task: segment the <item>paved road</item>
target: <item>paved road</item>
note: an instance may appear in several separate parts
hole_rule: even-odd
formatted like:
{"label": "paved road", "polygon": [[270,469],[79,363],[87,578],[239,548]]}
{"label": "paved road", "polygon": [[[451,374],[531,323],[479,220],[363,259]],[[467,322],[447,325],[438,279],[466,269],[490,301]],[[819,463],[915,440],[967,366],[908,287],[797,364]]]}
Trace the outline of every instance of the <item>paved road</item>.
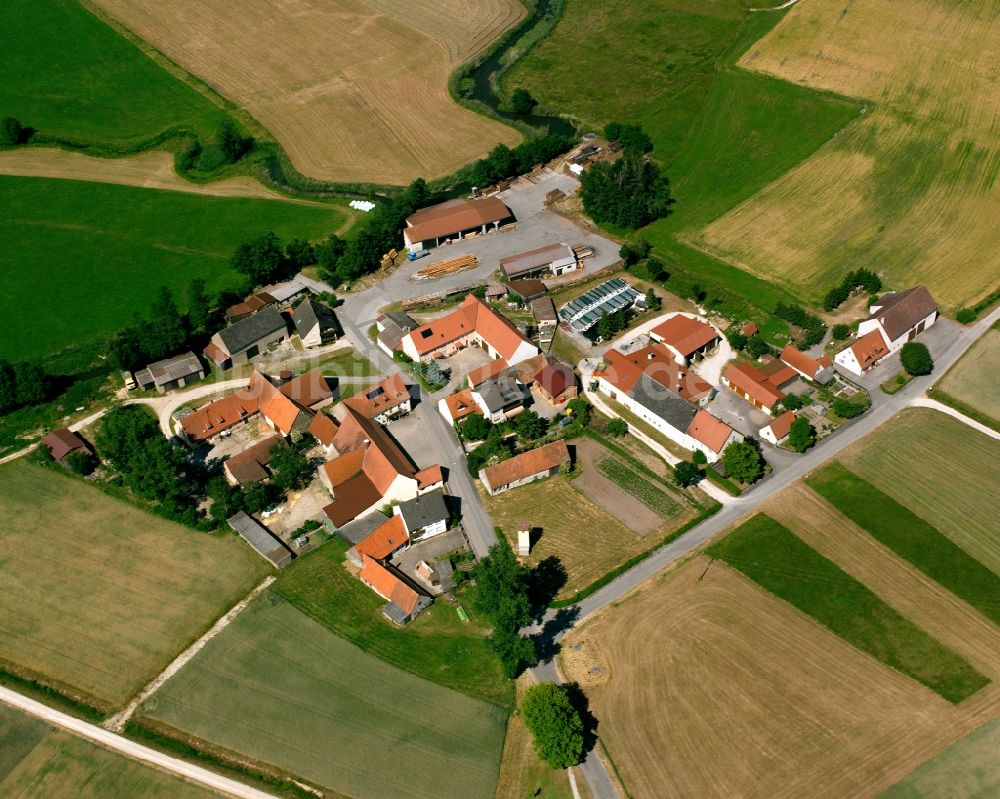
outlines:
{"label": "paved road", "polygon": [[479,557],[486,555],[490,546],[497,542],[493,523],[482,504],[478,493],[466,469],[464,452],[454,431],[437,411],[436,404],[437,399],[428,392],[368,337],[366,331],[373,324],[379,308],[387,303],[381,284],[373,288],[345,298],[338,315],[346,337],[358,351],[366,355],[383,374],[401,373],[422,405],[418,423],[423,427],[423,445],[419,452],[410,452],[411,457],[419,459],[419,467],[438,463],[448,468],[448,489],[461,500],[463,523],[472,550]]}
{"label": "paved road", "polygon": [[[618,600],[656,573],[689,553],[751,512],[780,491],[834,457],[845,448],[866,436],[909,406],[928,406],[924,393],[1000,316],[1000,307],[972,326],[961,329],[953,338],[931,352],[935,362],[935,375],[915,379],[895,395],[873,397],[877,402],[870,411],[856,421],[837,430],[817,447],[804,454],[793,467],[771,475],[746,494],[725,505],[720,512],[669,544],[571,608],[547,612],[540,623],[526,631],[541,635],[547,658],[531,671],[538,681],[562,682],[553,660],[559,641],[574,627],[608,605]],[[601,760],[593,750],[580,768],[595,799],[621,799]]]}
{"label": "paved road", "polygon": [[33,716],[126,756],[155,766],[222,793],[242,799],[276,799],[273,795],[225,777],[188,762],[166,755],[99,727],[72,717],[1,686],[0,701],[17,708]]}

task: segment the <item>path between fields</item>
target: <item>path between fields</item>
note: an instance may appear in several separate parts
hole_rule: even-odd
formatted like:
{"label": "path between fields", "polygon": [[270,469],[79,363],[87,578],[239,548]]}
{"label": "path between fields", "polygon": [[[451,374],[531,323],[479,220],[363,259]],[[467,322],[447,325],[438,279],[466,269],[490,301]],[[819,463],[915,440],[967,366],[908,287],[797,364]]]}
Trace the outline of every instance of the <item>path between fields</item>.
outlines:
{"label": "path between fields", "polygon": [[97,726],[68,715],[4,687],[0,686],[0,700],[34,717],[138,761],[149,764],[224,794],[242,799],[278,799],[273,795],[215,773],[206,769],[154,750]]}
{"label": "path between fields", "polygon": [[934,409],[946,414],[956,419],[978,431],[996,440],[1000,440],[1000,432],[993,429],[965,415],[953,408],[936,400],[925,397],[917,397],[910,402],[910,407],[921,407]]}
{"label": "path between fields", "polygon": [[121,732],[138,707],[186,664],[211,640],[230,624],[249,604],[275,581],[275,576],[270,575],[216,622],[207,632],[184,651],[130,701],[123,710],[103,722],[101,726],[113,732]]}
{"label": "path between fields", "polygon": [[753,12],[761,12],[782,10],[791,7],[800,1],[798,0],[787,0],[783,4],[771,7],[756,7],[748,8],[748,11]]}

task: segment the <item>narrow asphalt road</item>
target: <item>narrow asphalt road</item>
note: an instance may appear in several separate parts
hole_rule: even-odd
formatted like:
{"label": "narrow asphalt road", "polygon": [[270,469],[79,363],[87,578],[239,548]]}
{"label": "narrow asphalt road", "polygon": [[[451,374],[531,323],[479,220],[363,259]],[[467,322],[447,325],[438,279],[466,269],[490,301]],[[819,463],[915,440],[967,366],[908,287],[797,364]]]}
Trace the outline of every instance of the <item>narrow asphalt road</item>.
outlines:
{"label": "narrow asphalt road", "polygon": [[[847,447],[868,435],[909,406],[928,406],[924,393],[1000,317],[1000,307],[972,326],[961,330],[951,342],[938,351],[931,351],[935,362],[935,375],[917,378],[893,396],[878,398],[878,402],[866,415],[836,431],[818,446],[803,455],[793,467],[765,479],[749,492],[727,504],[716,514],[674,541],[657,550],[650,556],[571,608],[547,612],[539,623],[523,631],[540,636],[546,656],[531,672],[538,682],[562,682],[554,660],[561,639],[572,629],[605,607],[621,598],[653,575],[680,559],[757,508],[780,491],[824,464]],[[621,799],[600,757],[592,750],[580,768],[594,799]]]}
{"label": "narrow asphalt road", "polygon": [[276,799],[273,795],[220,775],[201,767],[159,752],[97,726],[70,716],[1,686],[0,701],[53,725],[131,758],[165,770],[198,784],[240,799]]}

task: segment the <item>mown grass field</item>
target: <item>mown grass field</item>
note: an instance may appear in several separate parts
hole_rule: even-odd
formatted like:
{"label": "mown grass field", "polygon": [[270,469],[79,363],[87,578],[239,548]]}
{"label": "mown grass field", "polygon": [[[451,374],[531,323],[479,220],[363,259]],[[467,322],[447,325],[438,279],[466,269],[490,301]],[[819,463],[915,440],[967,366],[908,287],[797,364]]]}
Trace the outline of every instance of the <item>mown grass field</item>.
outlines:
{"label": "mown grass field", "polygon": [[865,117],[808,160],[706,229],[699,241],[713,253],[741,265],[761,277],[791,284],[797,292],[817,301],[849,268],[866,267],[879,271],[890,286],[901,288],[924,282],[945,309],[971,304],[997,287],[992,221],[1000,214],[1000,144],[994,122],[1000,106],[997,73],[981,53],[993,51],[1000,36],[1000,18],[990,2],[953,3],[929,0],[903,6],[868,0],[852,4],[848,14],[838,0],[825,0],[794,6],[769,34],[749,48],[739,63],[748,69],[810,87],[851,95],[870,103]]}
{"label": "mown grass field", "polygon": [[1000,459],[1000,443],[944,414],[930,409],[909,409],[840,456],[839,460],[849,469],[874,485],[943,533],[993,572],[1000,574],[1000,529],[997,524],[996,497],[1000,491],[997,464]]}
{"label": "mown grass field", "polygon": [[564,475],[558,475],[491,497],[482,492],[488,513],[516,549],[518,523],[527,522],[542,531],[526,561],[530,566],[551,557],[557,557],[566,570],[568,580],[556,596],[557,600],[571,597],[626,561],[648,550],[695,515],[695,511],[689,507],[650,532],[639,534],[632,530],[615,515],[574,485],[574,481]]}
{"label": "mown grass field", "polygon": [[[460,621],[454,608],[443,602],[436,603],[403,629],[396,628],[383,618],[379,610],[386,602],[348,573],[343,564],[348,546],[338,537],[281,572],[272,590],[319,623],[366,651],[403,670],[475,698],[508,708],[512,697],[511,684],[502,677],[497,659],[486,646],[486,630],[474,623],[467,624]],[[465,602],[463,606],[473,616],[471,603]]]}
{"label": "mown grass field", "polygon": [[0,256],[0,289],[8,301],[4,334],[0,341],[0,356],[14,360],[57,356],[57,364],[70,368],[88,365],[93,346],[128,324],[134,313],[146,314],[161,284],[173,288],[178,305],[184,308],[186,286],[194,276],[205,278],[210,292],[242,285],[244,278],[229,267],[228,260],[239,242],[272,230],[286,240],[295,237],[318,239],[338,228],[343,218],[338,209],[269,200],[221,198],[98,183],[49,179],[0,176],[0,235],[7,245]]}
{"label": "mown grass field", "polygon": [[4,520],[4,555],[0,567],[0,666],[45,683],[102,711],[119,707],[256,584],[266,571],[263,561],[235,537],[216,538],[172,524],[108,496],[84,482],[20,460],[0,467],[0,513]]}
{"label": "mown grass field", "polygon": [[0,794],[7,799],[31,799],[38,796],[47,799],[105,799],[109,797],[142,797],[150,799],[210,799],[218,794],[134,761],[52,727],[5,705],[0,705]]}
{"label": "mown grass field", "polygon": [[[955,706],[904,675],[883,665],[719,561],[697,556],[673,571],[659,574],[570,633],[564,641],[558,660],[567,679],[580,682],[600,723],[600,737],[630,795],[637,798],[739,796],[749,799],[840,799],[845,796],[874,796],[909,774],[915,767],[1000,712],[1000,688],[996,682],[1000,635],[991,623],[943,591],[914,590],[913,582],[899,581],[914,600],[954,629],[955,650],[973,656],[995,681],[965,702]],[[881,571],[887,563],[885,554],[865,550],[859,561]],[[795,511],[797,500],[782,493],[774,501]],[[834,540],[840,536],[824,517],[820,528]]]}
{"label": "mown grass field", "polygon": [[981,339],[974,344],[931,390],[931,396],[954,407],[961,412],[996,430],[1000,430],[1000,323],[992,327]]}
{"label": "mown grass field", "polygon": [[707,549],[707,554],[719,559],[804,613],[862,651],[928,687],[953,703],[960,703],[988,684],[988,678],[980,674],[965,661],[893,609],[861,583],[807,545],[785,527],[764,514],[758,514]]}
{"label": "mown grass field", "polygon": [[525,14],[518,0],[423,0],[405,5],[384,0],[359,4],[347,0],[299,2],[292,14],[278,0],[254,0],[235,9],[225,0],[159,2],[152,0],[98,0],[97,5],[194,75],[208,82],[263,123],[285,148],[296,167],[309,177],[348,182],[405,184],[419,176],[433,179],[484,155],[500,141],[513,145],[521,139],[515,130],[456,105],[446,87],[452,71],[481,52]]}
{"label": "mown grass field", "polygon": [[1000,748],[1000,717],[986,723],[917,769],[911,774],[880,795],[880,799],[976,799],[1000,795],[1000,759],[996,756]]}
{"label": "mown grass field", "polygon": [[701,227],[743,202],[817,150],[858,114],[858,103],[733,68],[735,59],[780,21],[784,12],[750,14],[741,0],[708,4],[679,0],[633,2],[617,7],[571,0],[553,34],[514,67],[506,79],[508,87],[523,86],[553,108],[573,114],[596,128],[613,119],[642,124],[652,137],[677,201],[673,215],[642,230],[672,274],[668,289],[685,294],[695,281],[732,314],[750,316],[755,308],[770,311],[777,301],[789,299],[789,291],[688,245]]}
{"label": "mown grass field", "polygon": [[139,709],[140,713],[202,739],[300,776],[310,783],[359,799],[407,798],[486,799],[494,796],[507,712],[404,672],[353,646],[272,593],[266,591]]}
{"label": "mown grass field", "polygon": [[76,142],[126,148],[153,137],[171,127],[183,126],[193,130],[205,141],[212,138],[225,114],[205,96],[163,69],[129,41],[85,9],[77,0],[55,0],[42,7],[30,0],[8,0],[0,6],[0,26],[6,32],[0,59],[0,105],[5,116],[13,116],[41,133]]}
{"label": "mown grass field", "polygon": [[987,568],[947,537],[907,508],[835,461],[808,477],[806,484],[859,526],[900,557],[965,601],[996,623],[1000,623],[1000,575]]}

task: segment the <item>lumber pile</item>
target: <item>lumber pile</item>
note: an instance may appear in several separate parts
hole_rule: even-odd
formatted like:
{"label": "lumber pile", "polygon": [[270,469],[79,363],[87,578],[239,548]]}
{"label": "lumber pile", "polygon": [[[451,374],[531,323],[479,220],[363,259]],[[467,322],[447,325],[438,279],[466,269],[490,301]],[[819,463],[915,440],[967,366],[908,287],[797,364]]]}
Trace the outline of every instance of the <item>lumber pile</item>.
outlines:
{"label": "lumber pile", "polygon": [[380,269],[384,270],[390,268],[394,263],[399,252],[395,249],[391,249],[389,252],[382,256],[380,263]]}
{"label": "lumber pile", "polygon": [[429,265],[419,270],[414,277],[417,279],[423,279],[434,278],[463,271],[477,267],[478,261],[476,254],[466,254],[450,260],[444,261]]}

